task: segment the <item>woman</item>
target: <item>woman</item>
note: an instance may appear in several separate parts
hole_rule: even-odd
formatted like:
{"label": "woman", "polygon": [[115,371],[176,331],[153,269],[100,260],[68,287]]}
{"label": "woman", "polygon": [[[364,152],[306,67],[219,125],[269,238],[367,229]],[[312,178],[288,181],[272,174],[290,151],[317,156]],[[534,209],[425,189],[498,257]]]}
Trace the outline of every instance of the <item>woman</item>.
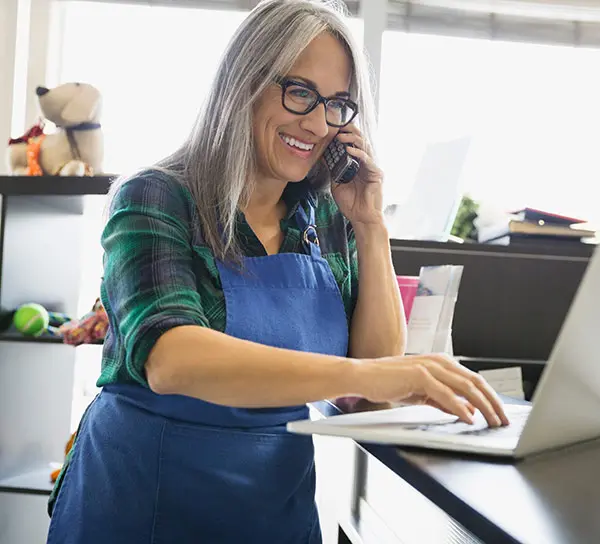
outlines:
{"label": "woman", "polygon": [[[157,166],[113,187],[110,214],[102,239],[106,254],[102,296],[110,321],[99,382],[103,390],[84,415],[73,450],[51,499],[50,543],[178,543],[317,543],[322,540],[314,501],[315,479],[311,438],[285,433],[286,422],[308,417],[306,402],[355,394],[374,401],[429,402],[468,421],[477,407],[492,425],[508,423],[498,399],[482,379],[442,355],[403,357],[405,334],[404,318],[382,215],[381,172],[375,164],[370,144],[371,102],[364,62],[339,14],[319,3],[300,0],[273,0],[260,4],[242,24],[227,49],[206,104],[187,143]],[[361,164],[353,182],[330,188],[320,157],[335,136]]]}

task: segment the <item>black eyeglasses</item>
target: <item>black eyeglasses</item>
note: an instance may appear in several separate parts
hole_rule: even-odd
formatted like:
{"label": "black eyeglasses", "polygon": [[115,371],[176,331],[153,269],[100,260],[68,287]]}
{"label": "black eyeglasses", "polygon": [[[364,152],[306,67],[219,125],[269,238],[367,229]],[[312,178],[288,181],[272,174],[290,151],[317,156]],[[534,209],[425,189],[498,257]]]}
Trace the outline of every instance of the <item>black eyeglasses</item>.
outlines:
{"label": "black eyeglasses", "polygon": [[358,113],[358,108],[357,104],[348,98],[336,96],[328,98],[321,96],[317,90],[305,83],[287,78],[281,78],[275,81],[282,89],[282,105],[288,111],[295,114],[306,115],[315,109],[320,103],[324,103],[326,123],[330,126],[338,128],[348,125]]}

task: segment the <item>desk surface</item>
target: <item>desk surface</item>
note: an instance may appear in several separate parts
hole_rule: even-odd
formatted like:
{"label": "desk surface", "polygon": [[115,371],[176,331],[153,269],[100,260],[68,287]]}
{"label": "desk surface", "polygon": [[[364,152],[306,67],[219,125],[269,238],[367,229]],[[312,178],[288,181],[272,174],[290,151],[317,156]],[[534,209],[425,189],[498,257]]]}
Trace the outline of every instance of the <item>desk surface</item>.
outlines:
{"label": "desk surface", "polygon": [[[517,463],[483,457],[440,453],[421,449],[363,444],[359,445],[484,542],[504,543],[587,544],[600,541],[600,516],[598,510],[600,503],[600,440],[529,458]],[[313,405],[323,415],[339,414],[339,409],[326,402]]]}

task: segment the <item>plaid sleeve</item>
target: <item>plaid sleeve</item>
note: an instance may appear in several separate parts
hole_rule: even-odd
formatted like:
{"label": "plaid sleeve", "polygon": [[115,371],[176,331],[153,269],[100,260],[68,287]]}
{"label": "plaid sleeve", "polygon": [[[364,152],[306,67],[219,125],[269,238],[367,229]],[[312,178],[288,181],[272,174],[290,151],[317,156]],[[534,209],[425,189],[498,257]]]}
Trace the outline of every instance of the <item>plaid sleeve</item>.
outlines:
{"label": "plaid sleeve", "polygon": [[355,308],[358,297],[359,284],[358,263],[358,257],[355,237],[353,228],[349,222],[347,222],[346,230],[347,234],[348,254],[349,273],[350,281],[350,293],[348,305],[349,307],[348,313],[351,319]]}
{"label": "plaid sleeve", "polygon": [[182,325],[195,325],[208,326],[197,287],[192,265],[191,222],[191,206],[182,186],[158,173],[147,173],[126,181],[116,192],[110,208],[110,214],[101,239],[105,253],[104,262],[103,294],[106,300],[112,334],[118,335],[125,352],[125,367],[129,376],[138,383],[147,384],[144,366],[150,352],[158,338],[171,328]]}

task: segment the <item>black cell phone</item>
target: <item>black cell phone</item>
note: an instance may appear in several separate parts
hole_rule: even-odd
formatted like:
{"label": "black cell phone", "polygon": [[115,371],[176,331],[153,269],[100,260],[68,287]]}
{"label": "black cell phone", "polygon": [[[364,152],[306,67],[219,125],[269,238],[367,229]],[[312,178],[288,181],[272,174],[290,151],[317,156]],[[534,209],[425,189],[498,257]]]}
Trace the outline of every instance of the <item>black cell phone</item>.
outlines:
{"label": "black cell phone", "polygon": [[324,152],[323,157],[332,178],[332,182],[337,183],[348,183],[354,178],[358,171],[360,166],[358,161],[346,152],[345,145],[334,138]]}

